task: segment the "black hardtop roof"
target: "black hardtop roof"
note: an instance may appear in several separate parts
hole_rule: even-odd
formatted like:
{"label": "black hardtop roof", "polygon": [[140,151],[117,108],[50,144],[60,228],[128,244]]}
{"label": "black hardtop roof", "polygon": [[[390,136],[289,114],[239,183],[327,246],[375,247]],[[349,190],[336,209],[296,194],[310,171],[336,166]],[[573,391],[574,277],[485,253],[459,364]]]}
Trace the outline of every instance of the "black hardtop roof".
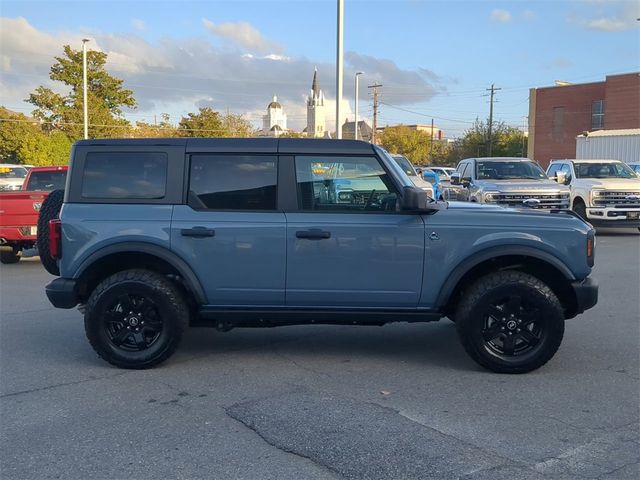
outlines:
{"label": "black hardtop roof", "polygon": [[187,153],[217,152],[222,153],[269,153],[292,154],[370,154],[374,152],[371,144],[363,141],[328,139],[256,138],[145,138],[143,139],[101,139],[81,140],[76,142],[76,146],[90,147],[95,146],[146,146],[150,147],[157,146],[184,146]]}

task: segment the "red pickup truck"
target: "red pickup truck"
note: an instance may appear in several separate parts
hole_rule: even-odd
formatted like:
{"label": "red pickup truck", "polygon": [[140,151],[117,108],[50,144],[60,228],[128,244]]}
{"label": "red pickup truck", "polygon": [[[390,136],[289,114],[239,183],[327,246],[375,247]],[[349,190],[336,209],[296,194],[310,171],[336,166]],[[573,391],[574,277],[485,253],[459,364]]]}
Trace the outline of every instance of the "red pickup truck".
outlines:
{"label": "red pickup truck", "polygon": [[30,170],[26,177],[21,190],[17,191],[0,193],[0,263],[6,264],[19,262],[22,250],[33,248],[36,242],[38,216],[42,203],[50,191],[58,189],[64,189],[68,166],[52,166],[50,167],[35,167]]}

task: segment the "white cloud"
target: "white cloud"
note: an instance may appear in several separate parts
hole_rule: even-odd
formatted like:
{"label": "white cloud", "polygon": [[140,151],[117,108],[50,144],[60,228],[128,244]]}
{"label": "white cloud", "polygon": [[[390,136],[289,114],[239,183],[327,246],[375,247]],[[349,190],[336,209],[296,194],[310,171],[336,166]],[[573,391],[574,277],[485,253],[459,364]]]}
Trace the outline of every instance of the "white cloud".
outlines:
{"label": "white cloud", "polygon": [[497,23],[508,23],[512,20],[512,16],[510,12],[506,10],[500,9],[494,9],[491,13],[489,18],[492,22]]}
{"label": "white cloud", "polygon": [[630,27],[625,21],[614,18],[597,18],[596,19],[586,20],[582,20],[578,21],[579,25],[585,28],[595,30],[605,31],[609,32],[625,30]]}
{"label": "white cloud", "polygon": [[214,35],[228,39],[242,47],[248,50],[269,53],[280,52],[284,49],[276,42],[269,40],[262,35],[263,34],[250,24],[244,21],[215,24],[204,17],[203,22],[206,29]]}
{"label": "white cloud", "polygon": [[[636,21],[640,16],[640,4],[637,0],[631,1],[622,0],[624,1],[597,1],[586,2],[585,8],[581,10],[580,15],[569,16],[568,21],[586,29],[607,32],[615,32],[627,30],[640,27],[640,22]],[[592,9],[592,14],[585,16],[584,10]],[[593,5],[591,8],[589,4]]]}
{"label": "white cloud", "polygon": [[529,19],[529,20],[537,18],[537,14],[535,11],[529,10],[525,10],[522,15],[525,19]]}
{"label": "white cloud", "polygon": [[146,29],[146,26],[144,21],[140,19],[132,19],[131,22],[132,27],[136,30],[141,31],[142,31]]}
{"label": "white cloud", "polygon": [[[135,34],[94,32],[91,36],[90,48],[108,53],[107,69],[114,75],[124,80],[124,87],[133,90],[139,106],[131,120],[143,119],[141,115],[170,113],[174,122],[182,115],[196,110],[203,101],[217,109],[239,113],[260,111],[263,115],[272,95],[276,94],[290,116],[289,127],[302,130],[306,123],[305,97],[310,90],[314,67],[318,67],[319,81],[328,102],[334,101],[335,66],[331,63],[318,62],[302,57],[289,57],[284,54],[244,52],[216,46],[197,37],[165,38],[151,43]],[[22,102],[38,85],[53,86],[47,75],[56,55],[60,57],[64,43],[80,50],[85,31],[47,33],[36,29],[24,18],[0,18],[1,72],[0,103],[26,109],[31,106]],[[356,71],[366,71],[365,77],[361,77],[361,115],[370,99],[366,85],[378,81],[383,84],[382,98],[392,104],[403,105],[430,100],[436,93],[439,76],[426,70],[409,70],[401,68],[390,60],[348,52],[345,56],[345,82],[344,99],[353,101],[353,76]],[[333,129],[334,115],[328,106],[327,122]],[[345,103],[344,116],[352,112]],[[260,122],[259,116],[251,119]]]}

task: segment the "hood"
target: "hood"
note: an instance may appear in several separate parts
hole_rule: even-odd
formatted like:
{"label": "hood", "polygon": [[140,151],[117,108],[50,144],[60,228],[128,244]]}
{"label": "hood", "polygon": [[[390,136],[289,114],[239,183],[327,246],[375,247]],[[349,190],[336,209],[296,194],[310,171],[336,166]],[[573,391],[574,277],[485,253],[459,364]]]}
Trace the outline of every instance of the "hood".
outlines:
{"label": "hood", "polygon": [[514,180],[481,180],[476,182],[478,186],[480,186],[485,190],[494,190],[502,192],[521,191],[543,191],[568,192],[569,188],[565,185],[561,185],[552,180],[544,179],[538,180],[516,179]]}
{"label": "hood", "polygon": [[607,179],[576,179],[580,184],[589,188],[599,188],[615,190],[624,190],[629,189],[635,191],[640,189],[640,178],[631,178],[627,179],[621,178],[611,178]]}
{"label": "hood", "polygon": [[481,210],[488,211],[498,211],[503,212],[507,210],[516,210],[514,209],[505,207],[494,204],[483,204],[475,202],[459,201],[448,201],[448,208],[451,209]]}

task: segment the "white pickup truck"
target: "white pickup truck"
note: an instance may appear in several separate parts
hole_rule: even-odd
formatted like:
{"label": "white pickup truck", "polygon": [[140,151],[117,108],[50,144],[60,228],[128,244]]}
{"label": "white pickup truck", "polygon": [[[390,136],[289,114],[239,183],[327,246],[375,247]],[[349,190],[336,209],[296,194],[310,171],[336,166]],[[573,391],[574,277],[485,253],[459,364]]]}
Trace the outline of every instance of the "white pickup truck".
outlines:
{"label": "white pickup truck", "polygon": [[637,227],[640,231],[640,177],[624,162],[617,160],[565,160],[552,160],[547,170],[547,175],[558,182],[570,187],[571,208],[583,218],[595,226],[608,227]]}

